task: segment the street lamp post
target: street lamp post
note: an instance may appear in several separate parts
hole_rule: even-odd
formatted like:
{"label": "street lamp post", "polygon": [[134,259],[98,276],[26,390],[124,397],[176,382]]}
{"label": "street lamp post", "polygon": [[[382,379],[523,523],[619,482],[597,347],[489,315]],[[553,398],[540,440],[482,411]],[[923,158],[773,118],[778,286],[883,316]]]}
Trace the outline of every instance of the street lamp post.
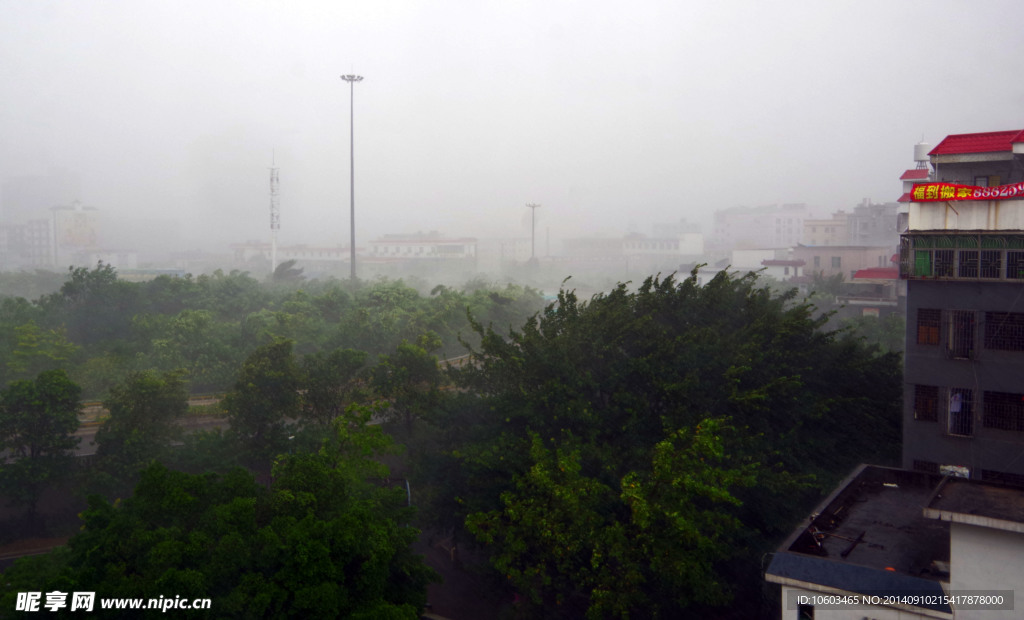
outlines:
{"label": "street lamp post", "polygon": [[536,208],[538,208],[542,205],[533,203],[529,203],[525,206],[531,209],[531,261],[535,261],[535,218]]}
{"label": "street lamp post", "polygon": [[342,75],[340,78],[350,84],[350,265],[351,269],[350,276],[354,282],[356,278],[355,220],[354,211],[354,83],[364,80],[364,77],[352,74]]}

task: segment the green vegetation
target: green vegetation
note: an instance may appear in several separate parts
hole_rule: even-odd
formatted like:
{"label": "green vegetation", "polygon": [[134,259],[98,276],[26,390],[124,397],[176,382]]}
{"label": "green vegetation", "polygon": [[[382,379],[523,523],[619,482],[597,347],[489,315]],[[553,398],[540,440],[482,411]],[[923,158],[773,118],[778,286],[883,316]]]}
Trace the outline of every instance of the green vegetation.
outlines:
{"label": "green vegetation", "polygon": [[0,592],[0,611],[13,610],[18,591],[83,590],[149,599],[172,593],[186,598],[212,598],[211,611],[194,615],[221,618],[376,618],[416,619],[425,602],[425,587],[435,576],[409,548],[418,532],[404,525],[411,516],[403,491],[374,484],[388,472],[372,459],[389,448],[389,441],[377,428],[366,427],[367,414],[357,426],[335,425],[334,434],[317,452],[284,456],[278,460],[270,489],[256,483],[250,474],[238,468],[223,475],[192,475],[171,471],[156,462],[145,469],[133,496],[112,505],[94,495],[82,517],[84,526],[65,549],[48,557],[23,560],[5,573]]}
{"label": "green vegetation", "polygon": [[[771,292],[753,275],[721,274],[702,287],[691,278],[650,278],[635,289],[623,284],[585,301],[568,289],[543,310],[536,290],[471,283],[462,291],[440,286],[424,296],[401,282],[308,282],[292,264],[266,285],[238,272],[128,284],[103,265],[93,270],[72,270],[62,289],[36,301],[0,299],[0,441],[17,459],[0,470],[6,496],[32,510],[44,488],[66,473],[81,389],[101,397],[110,414],[96,435],[99,449],[93,465],[78,472],[77,488],[99,491],[82,514],[84,526],[66,547],[46,556],[19,561],[0,582],[0,610],[13,609],[13,592],[48,588],[97,590],[142,598],[167,593],[214,598],[212,617],[417,617],[431,573],[409,549],[418,532],[411,523],[447,532],[486,555],[496,589],[521,596],[509,617],[538,618],[754,617],[766,614],[759,562],[832,484],[858,462],[894,463],[899,444],[900,359],[894,348],[869,345],[859,333],[830,325],[831,315],[792,292]],[[180,432],[183,418],[214,407],[231,426],[223,431]],[[383,461],[409,471],[418,511],[408,507],[405,490],[392,488]],[[188,406],[188,393],[227,393],[218,405]],[[898,325],[885,324],[873,340],[895,342]],[[468,350],[470,360],[455,369],[438,362]],[[398,456],[385,429],[409,450]]]}

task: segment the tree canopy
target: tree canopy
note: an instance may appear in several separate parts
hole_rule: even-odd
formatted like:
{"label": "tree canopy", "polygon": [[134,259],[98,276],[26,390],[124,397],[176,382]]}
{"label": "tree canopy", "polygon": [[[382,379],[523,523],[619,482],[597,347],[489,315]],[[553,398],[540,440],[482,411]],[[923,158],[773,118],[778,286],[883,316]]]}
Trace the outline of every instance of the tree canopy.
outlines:
{"label": "tree canopy", "polygon": [[[796,299],[795,291],[778,296],[758,286],[756,275],[736,276],[723,273],[702,287],[695,278],[649,278],[634,291],[623,284],[584,303],[570,290],[519,329],[505,334],[477,324],[481,344],[455,378],[466,393],[440,422],[448,450],[434,470],[456,473],[444,482],[460,500],[447,505],[453,519],[466,519],[470,530],[491,546],[495,565],[542,610],[573,602],[592,617],[670,615],[731,600],[735,571],[753,571],[742,550],[755,553],[788,530],[803,505],[859,461],[889,462],[896,456],[899,436],[899,358],[870,349],[855,337],[822,329],[828,317]],[[603,579],[600,572],[617,561],[616,579]]]}

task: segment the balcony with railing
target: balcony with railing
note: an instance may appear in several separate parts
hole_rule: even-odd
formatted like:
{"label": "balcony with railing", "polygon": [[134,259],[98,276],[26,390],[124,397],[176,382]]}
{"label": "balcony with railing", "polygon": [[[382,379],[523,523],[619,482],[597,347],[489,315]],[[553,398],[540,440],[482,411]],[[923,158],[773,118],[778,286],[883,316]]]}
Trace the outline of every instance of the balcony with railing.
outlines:
{"label": "balcony with railing", "polygon": [[901,236],[900,251],[900,278],[905,279],[959,280],[1024,282],[1024,231],[1017,234],[1005,234],[994,231],[930,231],[907,233]]}

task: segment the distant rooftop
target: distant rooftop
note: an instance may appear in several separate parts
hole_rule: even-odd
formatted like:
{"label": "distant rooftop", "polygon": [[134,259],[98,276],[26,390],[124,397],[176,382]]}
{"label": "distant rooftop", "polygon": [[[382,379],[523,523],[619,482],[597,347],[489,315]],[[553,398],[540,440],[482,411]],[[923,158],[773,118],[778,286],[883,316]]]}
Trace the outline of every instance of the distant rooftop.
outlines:
{"label": "distant rooftop", "polygon": [[935,148],[930,151],[928,155],[943,155],[1013,151],[1013,144],[1024,142],[1024,130],[1011,130],[1007,131],[950,135],[943,139]]}
{"label": "distant rooftop", "polygon": [[903,173],[899,180],[928,180],[930,172],[927,168],[922,169],[910,169]]}

